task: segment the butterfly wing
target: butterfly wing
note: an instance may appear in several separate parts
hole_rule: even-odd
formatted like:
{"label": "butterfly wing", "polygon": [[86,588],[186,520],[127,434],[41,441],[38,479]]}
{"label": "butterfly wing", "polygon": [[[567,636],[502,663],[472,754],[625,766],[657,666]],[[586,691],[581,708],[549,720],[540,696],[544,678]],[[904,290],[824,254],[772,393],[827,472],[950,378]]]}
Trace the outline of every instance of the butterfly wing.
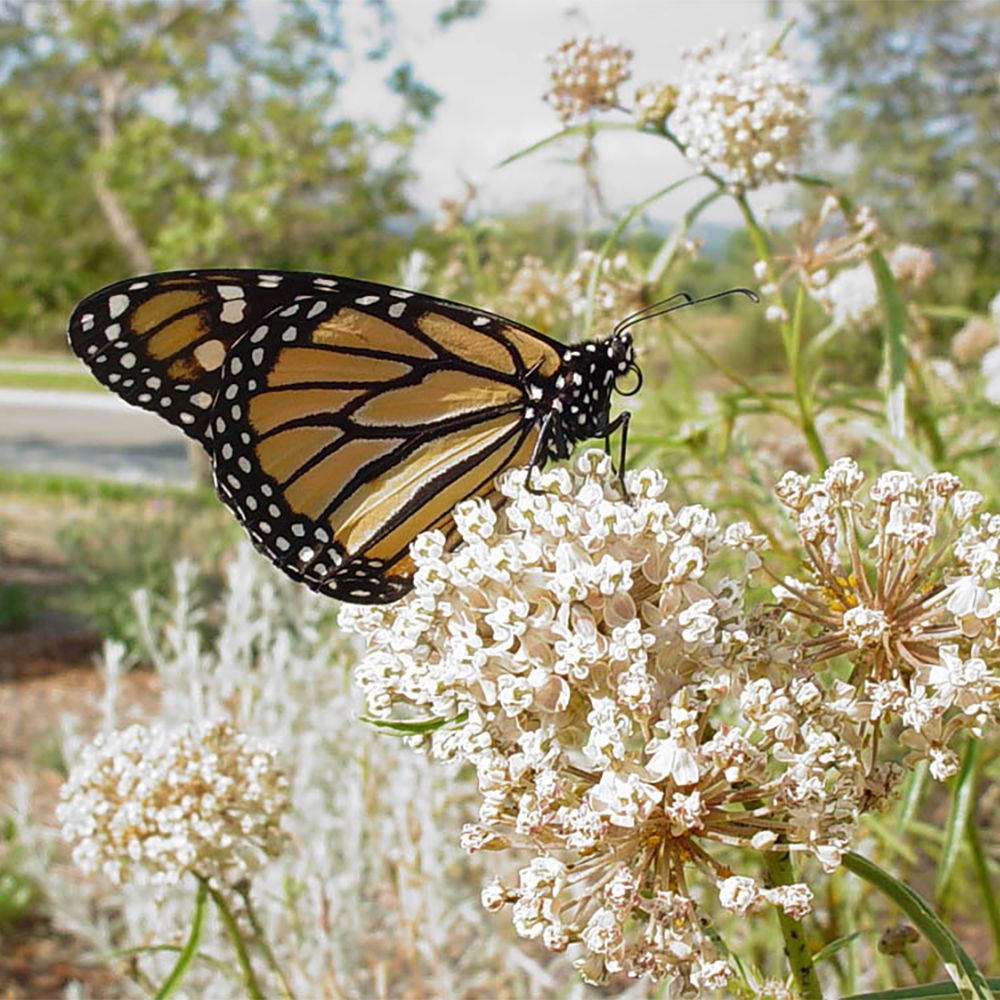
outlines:
{"label": "butterfly wing", "polygon": [[529,397],[529,379],[554,378],[563,359],[560,345],[529,328],[473,307],[364,281],[309,273],[234,270],[164,273],[119,282],[85,299],[70,320],[70,343],[100,381],[129,402],[157,412],[204,445],[211,455],[218,492],[262,551],[285,572],[318,591],[349,601],[369,603],[393,601],[409,588],[414,568],[407,551],[419,532],[438,527],[454,540],[453,506],[466,497],[492,494],[497,473],[532,460],[540,431]]}
{"label": "butterfly wing", "polygon": [[233,344],[258,319],[295,294],[295,288],[315,288],[308,281],[319,276],[239,270],[169,272],[138,277],[109,285],[80,302],[71,317],[68,333],[70,345],[100,382],[130,403],[158,414],[206,446],[208,418],[218,389],[222,365]]}
{"label": "butterfly wing", "polygon": [[390,602],[408,589],[414,569],[407,550],[415,535],[434,527],[452,532],[451,509],[464,498],[491,493],[495,476],[507,467],[529,463],[540,431],[527,402],[526,373],[552,363],[545,339],[533,340],[519,327],[508,337],[503,319],[440,300],[371,284],[338,279],[338,287],[323,295],[304,296],[271,314],[233,348],[222,372],[222,386],[213,411],[213,458],[219,493],[245,526],[257,546],[290,575],[317,590],[352,602]]}

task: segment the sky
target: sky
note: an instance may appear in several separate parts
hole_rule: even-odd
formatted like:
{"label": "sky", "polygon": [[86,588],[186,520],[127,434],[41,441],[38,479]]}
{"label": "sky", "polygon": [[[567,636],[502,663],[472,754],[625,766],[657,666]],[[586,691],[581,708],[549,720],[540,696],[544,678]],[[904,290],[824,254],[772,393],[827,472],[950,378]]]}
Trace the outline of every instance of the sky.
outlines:
{"label": "sky", "polygon": [[[633,77],[620,91],[630,102],[635,83],[675,79],[682,49],[710,40],[722,28],[734,36],[757,29],[775,38],[788,18],[802,14],[801,0],[784,0],[779,21],[766,19],[767,0],[489,0],[483,14],[442,31],[433,19],[444,0],[401,0],[393,5],[398,19],[393,64],[409,59],[417,77],[443,96],[432,123],[418,140],[412,163],[419,176],[411,192],[420,209],[434,213],[441,199],[461,196],[466,178],[478,187],[480,211],[501,211],[540,201],[575,211],[581,200],[581,174],[564,163],[580,149],[578,139],[556,144],[511,165],[496,168],[505,157],[559,130],[559,119],[542,98],[548,83],[545,56],[564,40],[582,32],[601,34],[634,50]],[[649,136],[621,132],[598,144],[601,184],[612,208],[622,209],[691,172],[690,166],[666,143]],[[378,114],[385,101],[386,63],[367,64],[360,60],[352,66],[342,96],[351,112]],[[655,221],[675,221],[695,199],[693,186],[663,199],[649,214]],[[727,199],[716,203],[703,218],[723,224],[738,222],[737,210]],[[365,30],[360,0],[348,0],[344,7],[352,32]],[[785,196],[779,185],[756,195],[760,209],[779,207]],[[805,61],[809,50],[793,33],[785,47],[793,59]],[[624,121],[627,117],[618,112],[601,118]]]}

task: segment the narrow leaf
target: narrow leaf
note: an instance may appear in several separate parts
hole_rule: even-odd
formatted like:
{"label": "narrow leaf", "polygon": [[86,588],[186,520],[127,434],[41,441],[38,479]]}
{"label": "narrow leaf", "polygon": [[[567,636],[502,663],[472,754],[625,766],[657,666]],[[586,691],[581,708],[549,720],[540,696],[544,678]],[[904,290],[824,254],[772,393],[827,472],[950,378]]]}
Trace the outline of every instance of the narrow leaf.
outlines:
{"label": "narrow leaf", "polygon": [[[953,982],[944,981],[917,986],[897,988],[861,994],[852,994],[842,1000],[937,1000],[945,998],[953,998],[963,996]],[[1000,996],[1000,978],[991,978],[986,981],[994,996]]]}
{"label": "narrow leaf", "polygon": [[953,790],[949,816],[945,831],[945,838],[941,860],[938,866],[935,890],[935,898],[939,908],[944,908],[956,866],[963,844],[963,835],[973,809],[977,760],[981,743],[973,738],[969,738],[965,750],[962,765]]}
{"label": "narrow leaf", "polygon": [[364,716],[361,716],[359,721],[367,723],[379,728],[401,735],[421,735],[433,732],[445,726],[452,724],[460,724],[467,719],[468,713],[464,711],[453,718],[436,718],[420,720],[387,720]]}
{"label": "narrow leaf", "polygon": [[887,379],[886,398],[886,416],[890,434],[901,441],[905,440],[906,390],[905,382],[907,361],[905,305],[897,282],[885,258],[877,248],[869,254],[868,260],[875,278],[884,316],[883,337],[883,361]]}
{"label": "narrow leaf", "polygon": [[586,310],[584,322],[584,337],[589,336],[593,321],[594,303],[601,267],[622,234],[631,222],[645,209],[659,199],[693,180],[697,179],[699,175],[695,174],[685,177],[664,187],[639,202],[621,216],[603,243],[593,264],[586,293]]}
{"label": "narrow leaf", "polygon": [[586,122],[581,124],[565,128],[534,143],[510,155],[497,164],[494,169],[498,169],[529,155],[546,146],[560,141],[574,135],[586,134],[590,132],[614,130],[626,130],[634,132],[639,132],[634,123],[594,123]]}
{"label": "narrow leaf", "polygon": [[940,958],[963,1000],[992,1000],[993,993],[987,981],[953,934],[918,893],[873,862],[854,852],[847,852],[842,863],[851,872],[867,881],[887,898],[895,902]]}

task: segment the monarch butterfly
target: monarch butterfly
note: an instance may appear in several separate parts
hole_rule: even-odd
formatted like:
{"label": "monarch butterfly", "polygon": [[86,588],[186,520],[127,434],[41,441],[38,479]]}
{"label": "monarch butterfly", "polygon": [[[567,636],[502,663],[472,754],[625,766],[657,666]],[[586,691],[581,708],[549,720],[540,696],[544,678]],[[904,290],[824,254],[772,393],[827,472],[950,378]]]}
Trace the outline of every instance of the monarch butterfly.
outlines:
{"label": "monarch butterfly", "polygon": [[357,603],[389,603],[409,590],[414,569],[407,550],[416,534],[435,527],[452,536],[451,510],[463,498],[491,495],[496,474],[515,465],[541,466],[550,458],[566,458],[575,443],[623,429],[622,456],[629,413],[610,418],[611,394],[631,372],[640,379],[629,330],[633,324],[695,301],[685,292],[631,315],[606,338],[567,346],[508,318],[444,299],[356,279],[311,273],[213,269],[152,274],[117,282],[89,296],[75,310],[68,325],[70,346],[102,383],[130,403],[157,413],[205,447],[211,459],[216,490],[264,554],[293,578],[326,595]]}

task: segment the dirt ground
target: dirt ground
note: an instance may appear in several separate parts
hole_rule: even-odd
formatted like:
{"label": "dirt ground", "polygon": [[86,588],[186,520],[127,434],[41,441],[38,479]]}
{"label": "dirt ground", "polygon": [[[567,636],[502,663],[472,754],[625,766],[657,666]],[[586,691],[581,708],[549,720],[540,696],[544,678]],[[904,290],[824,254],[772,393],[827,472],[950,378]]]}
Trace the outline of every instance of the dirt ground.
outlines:
{"label": "dirt ground", "polygon": [[[64,767],[73,763],[61,761],[58,736],[61,716],[72,714],[79,718],[81,732],[89,735],[98,727],[101,680],[94,666],[101,638],[81,622],[64,613],[43,607],[45,591],[64,583],[65,571],[51,545],[49,532],[39,539],[31,513],[21,510],[12,530],[8,506],[4,511],[6,527],[0,559],[0,583],[23,585],[28,595],[29,624],[16,630],[0,631],[0,817],[8,814],[14,788],[23,781],[32,789],[32,814],[37,823],[52,824]],[[119,974],[105,966],[81,942],[52,923],[43,898],[33,907],[30,917],[9,928],[0,924],[0,999],[5,1000],[46,1000],[61,997],[66,986],[74,981],[84,984],[90,997],[122,997],[124,989]],[[139,670],[123,676],[121,702],[129,713],[144,715],[155,711],[158,695],[153,674]]]}

